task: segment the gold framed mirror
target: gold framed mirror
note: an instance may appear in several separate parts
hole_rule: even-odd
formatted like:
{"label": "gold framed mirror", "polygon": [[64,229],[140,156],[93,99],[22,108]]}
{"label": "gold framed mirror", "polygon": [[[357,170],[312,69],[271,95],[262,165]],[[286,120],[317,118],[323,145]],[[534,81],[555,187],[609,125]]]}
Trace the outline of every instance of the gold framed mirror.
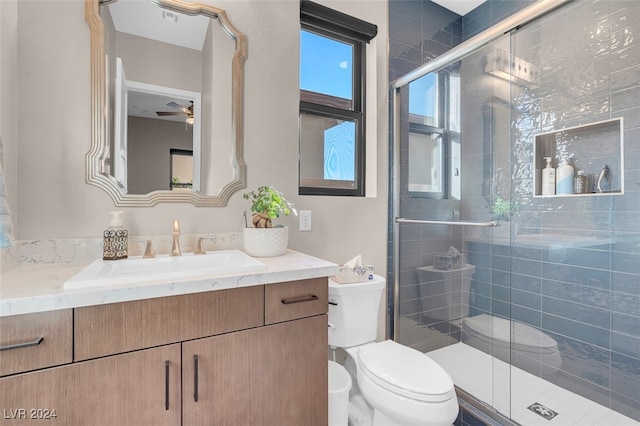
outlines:
{"label": "gold framed mirror", "polygon": [[[85,0],[85,18],[91,33],[91,110],[92,124],[91,147],[86,156],[86,182],[104,189],[118,206],[152,206],[158,203],[191,203],[197,206],[225,206],[232,193],[246,187],[246,167],[243,157],[243,130],[244,64],[247,54],[246,37],[231,24],[224,10],[197,2],[187,3],[177,0],[117,0],[113,1]],[[171,153],[177,150],[193,151],[193,181],[179,188],[175,184],[177,176],[170,176],[172,168]]]}

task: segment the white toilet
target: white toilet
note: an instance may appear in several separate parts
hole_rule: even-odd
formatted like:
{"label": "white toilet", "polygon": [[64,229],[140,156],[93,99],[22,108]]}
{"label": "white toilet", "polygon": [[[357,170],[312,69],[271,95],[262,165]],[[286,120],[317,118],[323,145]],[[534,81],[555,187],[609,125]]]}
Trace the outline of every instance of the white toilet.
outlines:
{"label": "white toilet", "polygon": [[414,425],[433,426],[451,425],[457,417],[459,406],[452,379],[437,363],[423,353],[390,340],[376,342],[380,303],[385,286],[385,279],[374,274],[374,280],[360,283],[339,284],[329,279],[329,330],[328,341],[330,346],[343,348],[348,355],[344,365],[352,378],[353,384],[349,398],[349,423],[355,426],[410,426]]}
{"label": "white toilet", "polygon": [[[528,371],[534,371],[549,374],[558,370],[562,362],[561,355],[556,342],[553,338],[539,330],[523,323],[486,314],[470,316],[470,305],[471,283],[475,266],[466,263],[462,268],[449,270],[439,270],[427,265],[417,268],[423,311],[435,319],[461,322],[462,342],[488,353],[504,361]],[[448,309],[435,309],[439,306],[448,307]]]}

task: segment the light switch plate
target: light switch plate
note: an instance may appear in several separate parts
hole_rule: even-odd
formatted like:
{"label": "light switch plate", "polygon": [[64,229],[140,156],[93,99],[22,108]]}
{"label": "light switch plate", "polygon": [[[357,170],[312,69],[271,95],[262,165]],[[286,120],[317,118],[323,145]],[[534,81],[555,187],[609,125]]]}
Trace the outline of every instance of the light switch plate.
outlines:
{"label": "light switch plate", "polygon": [[301,210],[300,212],[299,223],[299,230],[302,231],[311,231],[311,211],[307,210]]}

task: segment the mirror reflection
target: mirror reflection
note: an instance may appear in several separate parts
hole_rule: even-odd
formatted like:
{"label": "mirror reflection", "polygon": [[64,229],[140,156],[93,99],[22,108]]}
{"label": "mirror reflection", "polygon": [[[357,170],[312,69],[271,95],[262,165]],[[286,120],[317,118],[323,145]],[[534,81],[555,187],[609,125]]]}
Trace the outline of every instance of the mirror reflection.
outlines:
{"label": "mirror reflection", "polygon": [[439,102],[438,95],[441,91],[442,80],[437,73],[430,73],[410,83],[408,89],[409,110],[408,157],[408,191],[411,197],[446,198],[445,187],[447,174],[445,158],[446,154],[444,121],[443,116],[443,105]]}
{"label": "mirror reflection", "polygon": [[425,133],[418,131],[409,132],[408,146],[409,152],[408,158],[409,162],[408,167],[408,188],[409,192],[414,192],[435,193],[440,194],[444,192],[444,181],[443,176],[444,166],[443,162],[444,158],[443,143],[442,136],[437,133]]}
{"label": "mirror reflection", "polygon": [[169,177],[171,177],[170,186],[172,190],[187,189],[191,189],[193,185],[193,151],[176,149],[170,149],[171,164]]}
{"label": "mirror reflection", "polygon": [[[195,3],[185,3],[175,0],[121,0],[99,3],[95,0],[86,0],[87,19],[92,32],[92,70],[94,105],[94,140],[88,157],[87,182],[103,187],[118,205],[152,205],[158,202],[191,202],[197,205],[224,205],[231,194],[245,186],[246,169],[242,156],[242,93],[243,65],[246,54],[246,39],[229,22],[223,10]],[[191,152],[192,176],[187,183],[179,179],[177,186],[173,174],[174,152]]]}
{"label": "mirror reflection", "polygon": [[459,79],[458,66],[454,65],[438,71],[427,74],[409,83],[406,94],[408,110],[407,164],[408,172],[407,189],[410,197],[417,197],[443,199],[460,199],[461,189],[459,114]]}

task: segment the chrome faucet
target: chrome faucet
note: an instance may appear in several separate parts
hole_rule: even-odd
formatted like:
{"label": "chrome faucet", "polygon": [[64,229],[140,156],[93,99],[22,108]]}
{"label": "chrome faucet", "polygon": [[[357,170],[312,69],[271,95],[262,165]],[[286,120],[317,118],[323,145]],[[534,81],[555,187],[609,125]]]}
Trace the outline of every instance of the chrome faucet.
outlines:
{"label": "chrome faucet", "polygon": [[178,219],[174,219],[173,222],[173,233],[172,231],[173,239],[172,248],[171,252],[171,256],[180,256],[182,255],[180,247],[180,243],[179,239],[180,235],[180,227]]}

